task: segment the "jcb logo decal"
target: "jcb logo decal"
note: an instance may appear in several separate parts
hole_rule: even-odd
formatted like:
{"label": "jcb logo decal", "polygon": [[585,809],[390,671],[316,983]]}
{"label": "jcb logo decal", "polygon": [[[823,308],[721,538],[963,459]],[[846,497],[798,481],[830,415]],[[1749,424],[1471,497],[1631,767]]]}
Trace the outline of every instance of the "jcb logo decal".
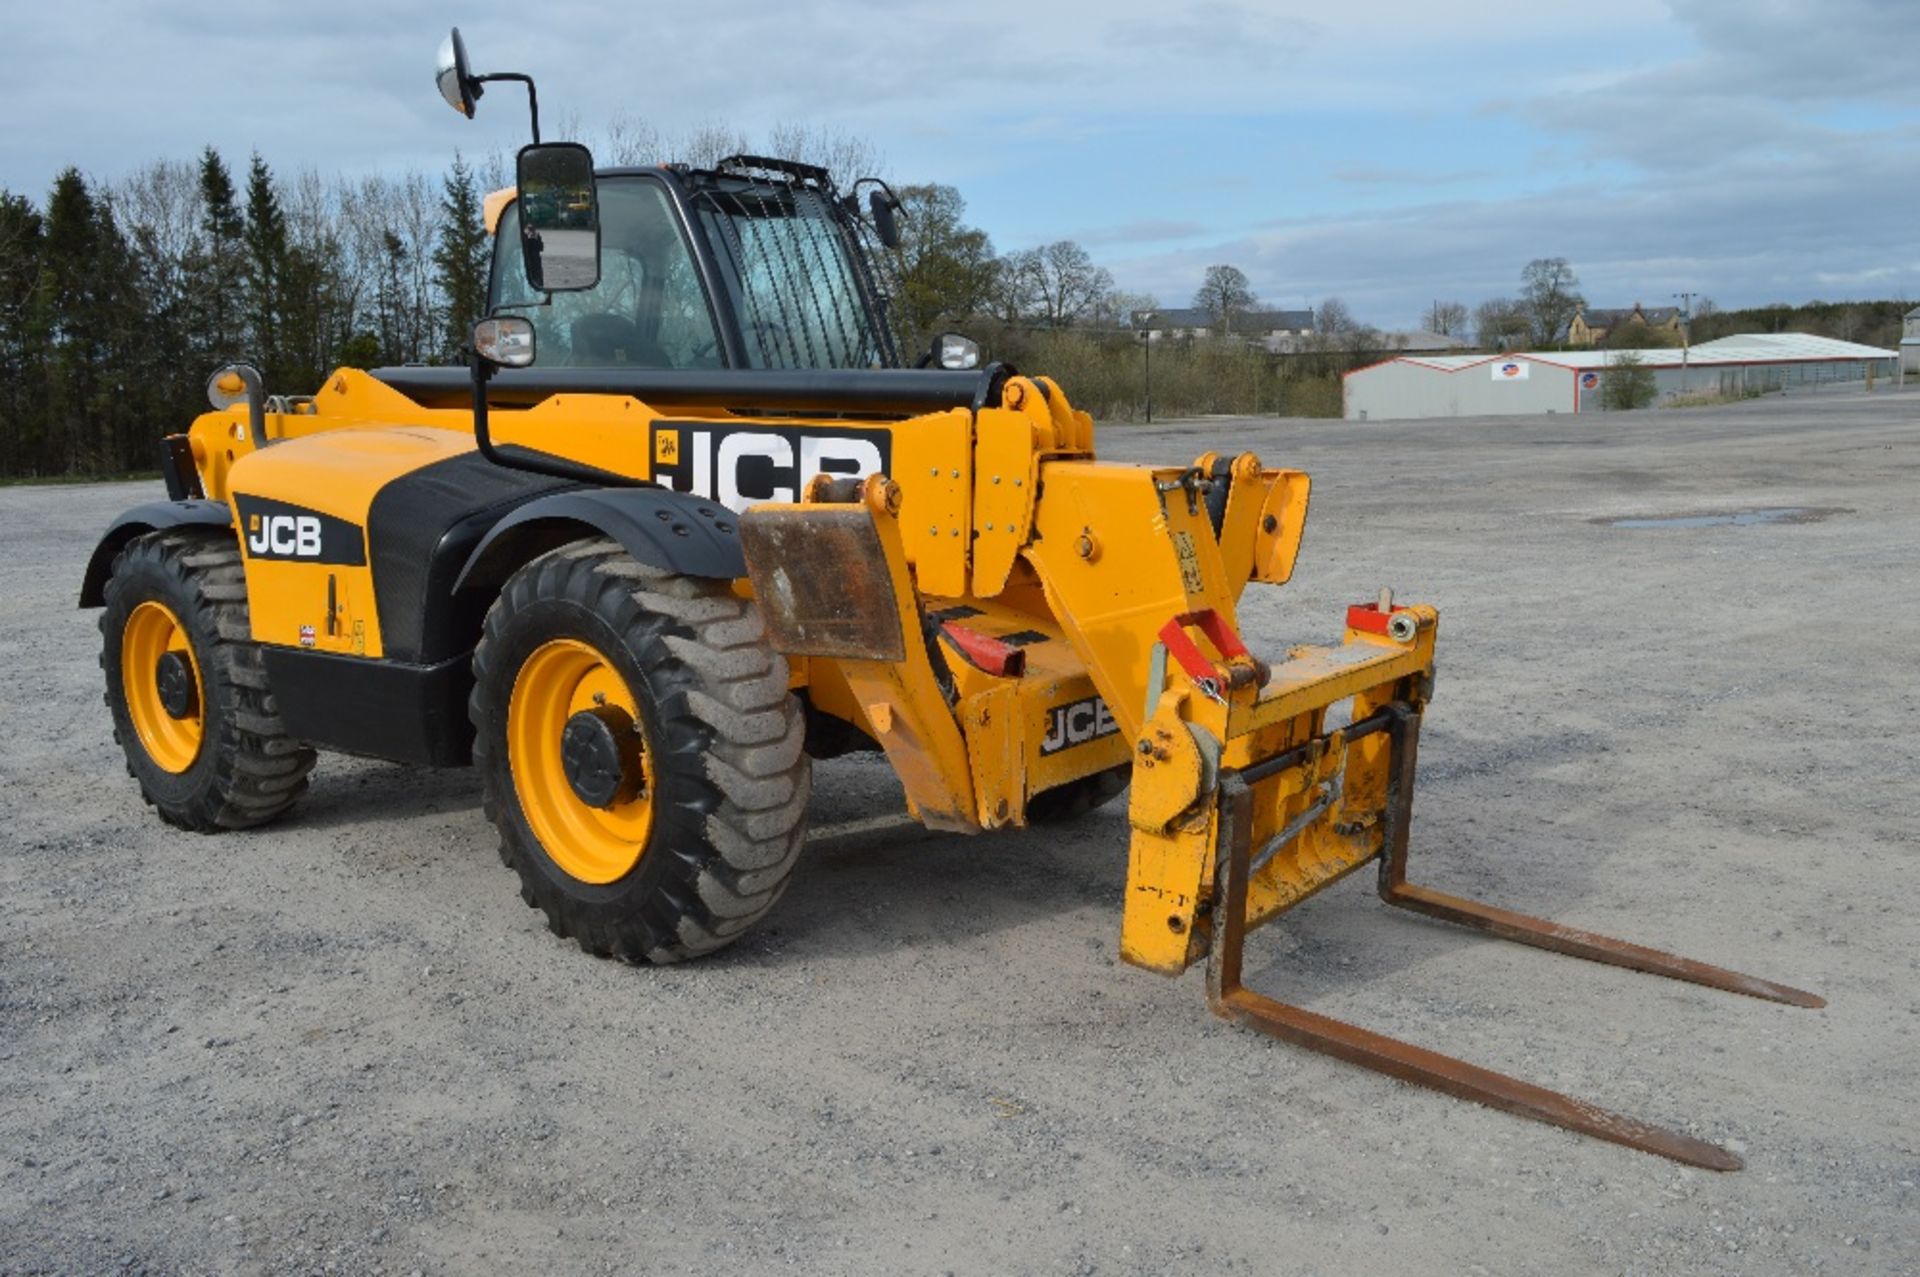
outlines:
{"label": "jcb logo decal", "polygon": [[1067,748],[1117,733],[1119,728],[1103,700],[1096,696],[1049,709],[1047,729],[1040,747],[1040,756],[1047,756]]}
{"label": "jcb logo decal", "polygon": [[737,512],[763,501],[796,503],[808,481],[821,474],[861,478],[890,469],[891,432],[885,429],[757,426],[733,427],[711,422],[656,422],[653,427],[653,479],[675,490],[711,500]]}
{"label": "jcb logo decal", "polygon": [[316,516],[256,515],[249,520],[249,548],[255,556],[273,554],[288,557],[318,558],[321,551],[320,521]]}
{"label": "jcb logo decal", "polygon": [[283,502],[240,494],[235,498],[244,531],[245,548],[249,559],[267,561],[294,561],[341,565],[362,565],[366,562],[363,531],[359,526],[342,519]]}

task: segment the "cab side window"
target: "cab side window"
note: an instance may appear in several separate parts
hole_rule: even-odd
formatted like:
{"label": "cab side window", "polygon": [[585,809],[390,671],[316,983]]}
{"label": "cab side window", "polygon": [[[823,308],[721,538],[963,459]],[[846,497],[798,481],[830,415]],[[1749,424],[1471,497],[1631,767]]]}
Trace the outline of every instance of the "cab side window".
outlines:
{"label": "cab side window", "polygon": [[599,186],[601,229],[601,278],[592,290],[552,294],[548,305],[526,284],[518,208],[510,204],[499,223],[490,289],[490,305],[520,307],[536,330],[536,366],[619,367],[673,369],[722,367],[718,336],[689,249],[658,181],[638,175],[603,179]]}

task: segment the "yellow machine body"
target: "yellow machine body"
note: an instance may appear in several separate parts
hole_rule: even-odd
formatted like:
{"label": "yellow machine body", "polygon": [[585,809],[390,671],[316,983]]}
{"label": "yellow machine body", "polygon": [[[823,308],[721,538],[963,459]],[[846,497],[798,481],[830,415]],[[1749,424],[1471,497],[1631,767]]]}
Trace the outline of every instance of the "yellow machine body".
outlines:
{"label": "yellow machine body", "polygon": [[[1219,818],[1211,787],[1219,771],[1319,740],[1313,755],[1257,787],[1256,841],[1314,814],[1251,882],[1251,917],[1267,918],[1379,854],[1387,758],[1380,738],[1346,744],[1325,715],[1344,701],[1357,721],[1377,703],[1422,701],[1430,677],[1435,618],[1430,608],[1397,609],[1407,637],[1348,630],[1339,646],[1297,649],[1272,667],[1220,649],[1214,637],[1237,634],[1237,602],[1249,582],[1285,582],[1298,552],[1310,488],[1304,473],[1264,468],[1252,454],[1168,468],[1095,461],[1093,424],[1053,384],[1021,376],[1008,382],[998,404],[888,421],[790,418],[764,421],[604,394],[556,394],[528,408],[492,412],[493,443],[548,450],[611,474],[673,484],[738,439],[793,465],[777,501],[717,500],[740,507],[750,575],[735,587],[756,597],[810,704],[879,742],[901,778],[912,813],[931,827],[969,832],[1021,825],[1034,795],[1115,767],[1130,766],[1132,847],[1120,952],[1134,964],[1175,973],[1206,954]],[[376,494],[399,477],[476,449],[469,406],[423,404],[356,370],[340,370],[309,400],[268,416],[254,439],[243,407],[202,415],[188,441],[208,497],[228,503],[243,543],[254,639],[375,662],[387,654],[368,553],[322,564],[264,552],[301,534],[259,507],[309,510],[359,535]],[[954,625],[995,653],[1019,652],[1017,672],[962,658],[938,671],[923,635]],[[881,474],[849,502],[808,499],[822,461],[859,480]],[[1222,677],[1171,657],[1162,632],[1182,617],[1189,648]],[[821,639],[822,608],[841,617],[880,616],[881,624]],[[1228,487],[1217,532],[1204,495],[1213,483]],[[822,591],[826,581],[857,582],[858,590]]]}

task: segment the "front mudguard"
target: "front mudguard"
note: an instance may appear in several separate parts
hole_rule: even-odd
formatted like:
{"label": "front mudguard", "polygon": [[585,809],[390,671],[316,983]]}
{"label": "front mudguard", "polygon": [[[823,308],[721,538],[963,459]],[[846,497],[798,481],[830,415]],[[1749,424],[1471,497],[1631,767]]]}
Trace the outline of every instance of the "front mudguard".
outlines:
{"label": "front mudguard", "polygon": [[84,574],[78,606],[83,609],[104,606],[104,586],[111,572],[114,559],[129,541],[150,532],[177,527],[189,526],[232,529],[231,511],[224,502],[199,498],[174,501],[153,502],[133,507],[118,517],[97,543]]}
{"label": "front mudguard", "polygon": [[454,586],[455,594],[470,589],[497,589],[518,568],[543,552],[583,537],[598,535],[613,539],[638,561],[687,576],[732,581],[747,576],[735,514],[719,503],[656,486],[559,491],[526,503],[498,522],[473,551]]}

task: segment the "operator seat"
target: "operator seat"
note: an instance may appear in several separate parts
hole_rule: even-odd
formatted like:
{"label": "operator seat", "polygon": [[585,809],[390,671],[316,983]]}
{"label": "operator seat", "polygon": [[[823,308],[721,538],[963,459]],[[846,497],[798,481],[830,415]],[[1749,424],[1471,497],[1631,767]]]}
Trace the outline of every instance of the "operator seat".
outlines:
{"label": "operator seat", "polygon": [[601,312],[581,316],[570,325],[571,353],[568,361],[571,365],[590,367],[627,366],[666,368],[672,364],[659,344],[644,338],[632,321],[610,313]]}

